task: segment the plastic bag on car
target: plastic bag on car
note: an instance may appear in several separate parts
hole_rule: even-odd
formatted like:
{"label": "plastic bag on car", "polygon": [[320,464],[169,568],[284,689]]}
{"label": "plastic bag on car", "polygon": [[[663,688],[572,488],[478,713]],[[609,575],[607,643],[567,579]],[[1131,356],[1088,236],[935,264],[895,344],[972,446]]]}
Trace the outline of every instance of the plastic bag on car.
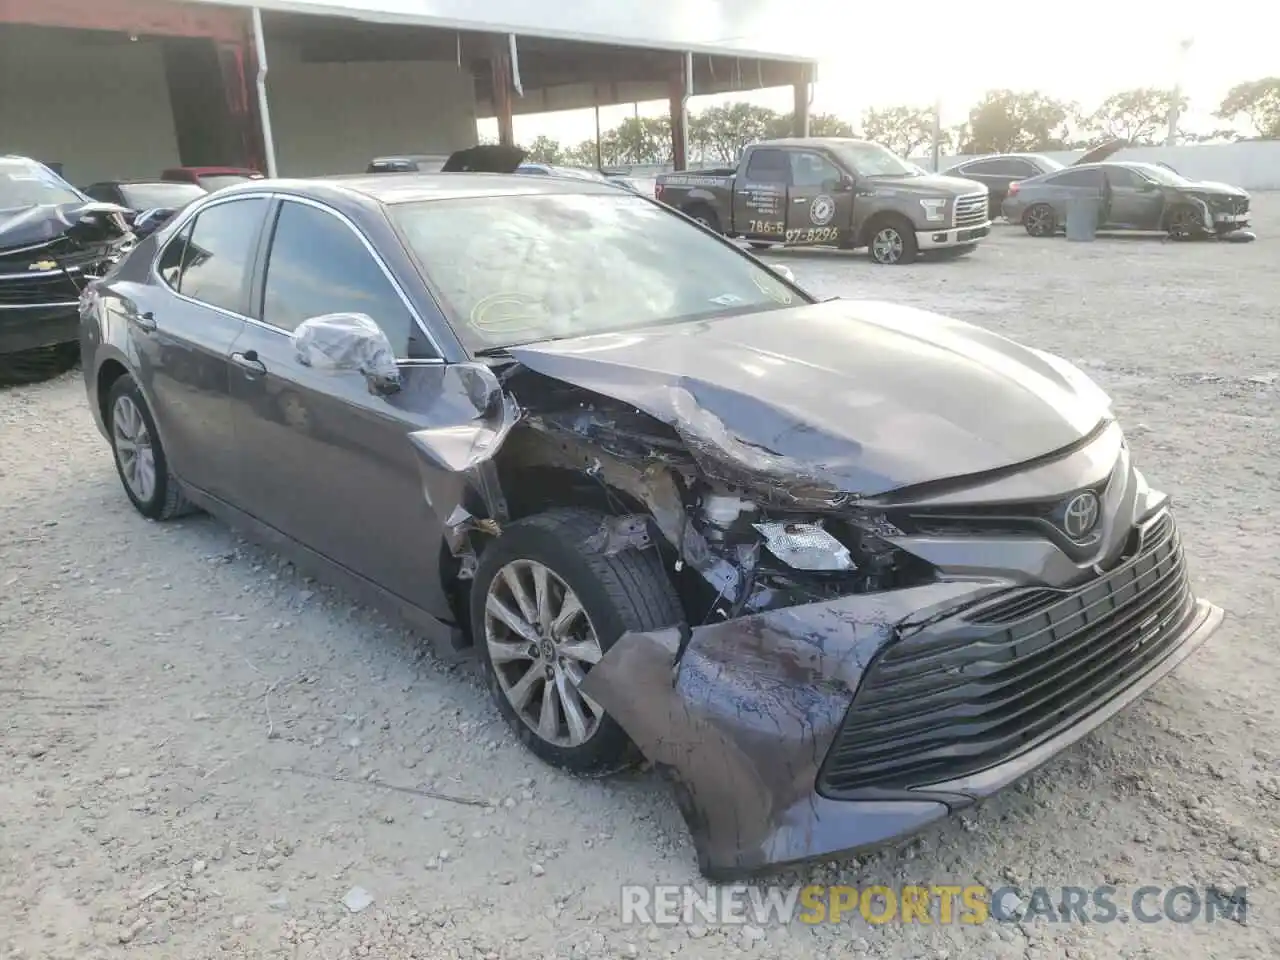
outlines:
{"label": "plastic bag on car", "polygon": [[294,332],[292,338],[298,361],[304,365],[323,371],[357,371],[367,376],[394,379],[399,375],[394,349],[378,324],[368,315],[356,313],[335,313],[306,319]]}

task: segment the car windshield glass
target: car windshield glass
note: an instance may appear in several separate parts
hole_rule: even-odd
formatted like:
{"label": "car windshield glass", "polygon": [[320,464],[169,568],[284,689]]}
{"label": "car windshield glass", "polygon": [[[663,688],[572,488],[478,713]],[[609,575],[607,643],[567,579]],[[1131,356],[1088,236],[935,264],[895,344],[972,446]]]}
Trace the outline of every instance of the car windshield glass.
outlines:
{"label": "car windshield glass", "polygon": [[923,175],[923,171],[916,165],[904,160],[883,146],[873,143],[845,143],[834,146],[835,152],[856,174],[866,177],[910,177]]}
{"label": "car windshield glass", "polygon": [[810,301],[738,250],[652,202],[629,193],[611,191],[606,194],[548,194],[455,199],[391,205],[391,215],[432,284],[461,340],[472,351],[492,350],[529,342],[628,330],[654,325],[774,309]]}
{"label": "car windshield glass", "polygon": [[212,192],[225,187],[243,183],[253,179],[245,175],[225,174],[200,176],[200,183],[207,191]]}
{"label": "car windshield glass", "polygon": [[0,209],[24,208],[33,206],[76,202],[84,199],[76,190],[43,165],[23,160],[0,159]]}
{"label": "car windshield glass", "polygon": [[133,209],[140,212],[159,208],[180,208],[195,199],[203,195],[204,191],[194,184],[157,182],[147,183],[122,184],[120,189],[126,204]]}
{"label": "car windshield glass", "polygon": [[1141,175],[1164,185],[1175,186],[1184,186],[1190,182],[1185,178],[1170,169],[1154,164],[1136,164],[1129,168]]}

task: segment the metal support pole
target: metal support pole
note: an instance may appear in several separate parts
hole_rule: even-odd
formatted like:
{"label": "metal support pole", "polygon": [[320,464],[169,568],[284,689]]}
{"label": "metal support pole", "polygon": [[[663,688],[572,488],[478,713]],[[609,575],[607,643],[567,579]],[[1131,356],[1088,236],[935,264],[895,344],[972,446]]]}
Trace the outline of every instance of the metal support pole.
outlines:
{"label": "metal support pole", "polygon": [[601,132],[600,109],[598,102],[594,108],[595,130],[595,145],[596,165],[598,169],[603,169],[602,152],[602,137]]}
{"label": "metal support pole", "polygon": [[934,118],[932,144],[932,168],[934,173],[939,172],[942,134],[941,114],[942,110],[942,101],[940,97],[934,104]]}
{"label": "metal support pole", "polygon": [[1168,112],[1168,124],[1166,146],[1172,147],[1177,145],[1178,126],[1180,118],[1179,102],[1182,95],[1182,80],[1186,56],[1193,43],[1192,37],[1180,41],[1176,67],[1175,80],[1172,91],[1172,96]]}
{"label": "metal support pole", "polygon": [[252,20],[256,53],[258,64],[256,83],[266,165],[268,177],[274,178],[278,176],[273,135],[269,109],[266,82],[268,71],[268,62],[260,8],[254,7],[252,11]]}

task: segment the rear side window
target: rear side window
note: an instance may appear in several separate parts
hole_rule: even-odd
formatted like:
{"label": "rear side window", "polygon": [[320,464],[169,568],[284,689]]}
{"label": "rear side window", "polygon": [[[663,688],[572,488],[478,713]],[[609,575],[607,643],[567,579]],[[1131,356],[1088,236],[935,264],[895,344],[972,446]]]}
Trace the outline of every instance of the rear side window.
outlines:
{"label": "rear side window", "polygon": [[169,242],[162,252],[157,264],[157,269],[165,283],[176,290],[179,286],[182,265],[192,225],[188,224],[182,231]]}
{"label": "rear side window", "polygon": [[756,183],[787,183],[789,179],[790,163],[788,156],[784,151],[775,149],[757,149],[752,152],[745,175],[748,181]]}
{"label": "rear side window", "polygon": [[262,321],[290,333],[307,318],[338,312],[350,312],[368,315],[383,329],[399,357],[432,358],[435,352],[426,347],[411,313],[389,279],[356,232],[335,215],[309,205],[286,201],[281,206],[267,263]]}
{"label": "rear side window", "polygon": [[1097,168],[1066,171],[1044,182],[1057,186],[1080,187],[1102,187],[1102,174]]}
{"label": "rear side window", "polygon": [[237,314],[246,314],[246,281],[253,258],[259,230],[269,203],[267,198],[245,198],[212,206],[199,213],[190,229],[176,288],[182,295]]}

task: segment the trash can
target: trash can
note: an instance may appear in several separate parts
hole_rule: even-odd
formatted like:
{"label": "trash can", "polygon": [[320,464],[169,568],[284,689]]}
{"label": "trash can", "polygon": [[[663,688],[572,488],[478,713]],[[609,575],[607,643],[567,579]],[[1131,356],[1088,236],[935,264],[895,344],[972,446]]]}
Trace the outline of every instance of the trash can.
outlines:
{"label": "trash can", "polygon": [[1092,241],[1096,238],[1101,202],[1101,198],[1076,198],[1066,201],[1066,236],[1069,241]]}

